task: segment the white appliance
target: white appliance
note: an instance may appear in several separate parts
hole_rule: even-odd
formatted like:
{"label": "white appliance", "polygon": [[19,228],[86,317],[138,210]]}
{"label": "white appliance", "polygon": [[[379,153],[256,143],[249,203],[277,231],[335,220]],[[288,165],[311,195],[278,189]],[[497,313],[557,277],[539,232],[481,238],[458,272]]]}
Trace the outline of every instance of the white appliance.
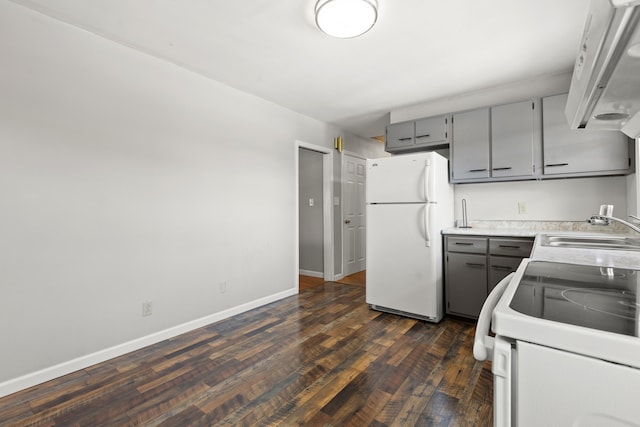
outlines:
{"label": "white appliance", "polygon": [[440,321],[443,316],[443,254],[441,229],[453,226],[454,210],[453,188],[448,181],[448,160],[434,152],[402,155],[367,160],[366,207],[367,234],[366,245],[366,269],[367,273],[366,302],[374,309],[408,316],[434,322]]}
{"label": "white appliance", "polygon": [[[484,305],[478,322],[474,344],[474,356],[479,360],[491,359],[494,378],[494,426],[596,426],[619,427],[640,426],[640,406],[637,399],[640,386],[640,270],[588,266],[526,259],[516,271],[506,278],[491,292]],[[495,337],[488,335],[490,321]]]}
{"label": "white appliance", "polygon": [[640,137],[640,0],[591,0],[589,11],[575,64],[565,112],[572,129],[585,128],[597,130],[620,130],[632,138]]}

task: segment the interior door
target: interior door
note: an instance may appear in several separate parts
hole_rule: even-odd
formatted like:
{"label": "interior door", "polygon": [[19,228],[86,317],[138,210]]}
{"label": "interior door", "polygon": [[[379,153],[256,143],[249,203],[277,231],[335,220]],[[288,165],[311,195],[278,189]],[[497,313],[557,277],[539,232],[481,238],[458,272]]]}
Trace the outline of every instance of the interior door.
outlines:
{"label": "interior door", "polygon": [[366,241],[365,204],[366,172],[366,160],[348,155],[344,155],[343,160],[343,237],[344,241],[343,254],[344,275],[347,276],[361,271],[365,269],[365,246]]}

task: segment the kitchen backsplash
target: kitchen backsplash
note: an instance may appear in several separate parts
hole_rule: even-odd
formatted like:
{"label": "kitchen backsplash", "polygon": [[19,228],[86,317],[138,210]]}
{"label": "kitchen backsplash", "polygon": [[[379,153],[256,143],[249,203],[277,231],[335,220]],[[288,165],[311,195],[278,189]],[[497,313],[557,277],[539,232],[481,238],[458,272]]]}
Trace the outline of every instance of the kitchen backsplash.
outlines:
{"label": "kitchen backsplash", "polygon": [[609,177],[579,178],[562,180],[461,184],[455,185],[455,219],[462,219],[461,200],[466,199],[468,218],[478,220],[554,221],[566,221],[579,222],[587,219],[592,215],[598,213],[599,206],[603,204],[614,205],[613,217],[627,218],[627,190],[626,177]]}
{"label": "kitchen backsplash", "polygon": [[[504,230],[545,232],[546,231],[575,231],[597,233],[617,233],[626,234],[630,232],[630,229],[619,223],[613,223],[607,226],[601,226],[589,224],[585,221],[529,221],[507,220],[469,220],[468,225],[473,229],[480,229],[493,230],[497,229]],[[462,225],[459,219],[456,225]]]}

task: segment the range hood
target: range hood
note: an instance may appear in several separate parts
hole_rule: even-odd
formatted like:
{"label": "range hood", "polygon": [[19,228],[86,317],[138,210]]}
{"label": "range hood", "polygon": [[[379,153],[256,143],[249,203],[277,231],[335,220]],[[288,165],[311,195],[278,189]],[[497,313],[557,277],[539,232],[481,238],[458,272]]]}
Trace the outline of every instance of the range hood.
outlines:
{"label": "range hood", "polygon": [[584,31],[574,69],[565,113],[572,129],[616,130],[621,131],[633,138],[640,138],[640,0],[591,0]]}

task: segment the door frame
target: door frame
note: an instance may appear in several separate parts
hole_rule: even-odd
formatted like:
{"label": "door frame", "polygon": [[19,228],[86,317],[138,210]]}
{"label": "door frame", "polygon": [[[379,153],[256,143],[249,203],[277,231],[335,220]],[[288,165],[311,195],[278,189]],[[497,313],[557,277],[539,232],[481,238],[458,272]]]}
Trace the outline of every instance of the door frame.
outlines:
{"label": "door frame", "polygon": [[[367,160],[363,155],[345,150],[340,154],[341,169],[341,173],[342,179],[341,186],[342,202],[340,208],[340,227],[343,227],[344,212],[345,198],[347,193],[346,191],[346,184],[344,179],[345,173],[344,155],[347,155],[351,157],[358,158],[363,160]],[[341,262],[341,273],[339,278],[335,278],[338,280],[345,277],[345,267],[346,263],[345,242],[346,238],[343,228],[341,231],[342,238],[341,241],[341,251],[342,255]],[[365,203],[366,206],[366,200]]]}
{"label": "door frame", "polygon": [[294,241],[294,282],[299,291],[299,225],[300,221],[299,214],[299,178],[300,174],[299,165],[299,150],[303,148],[323,154],[322,158],[323,164],[323,275],[324,281],[330,281],[334,280],[334,257],[333,224],[334,220],[333,209],[333,151],[329,148],[296,140],[294,154],[295,158],[294,162],[295,176],[294,184],[295,190],[294,198],[295,202]]}

